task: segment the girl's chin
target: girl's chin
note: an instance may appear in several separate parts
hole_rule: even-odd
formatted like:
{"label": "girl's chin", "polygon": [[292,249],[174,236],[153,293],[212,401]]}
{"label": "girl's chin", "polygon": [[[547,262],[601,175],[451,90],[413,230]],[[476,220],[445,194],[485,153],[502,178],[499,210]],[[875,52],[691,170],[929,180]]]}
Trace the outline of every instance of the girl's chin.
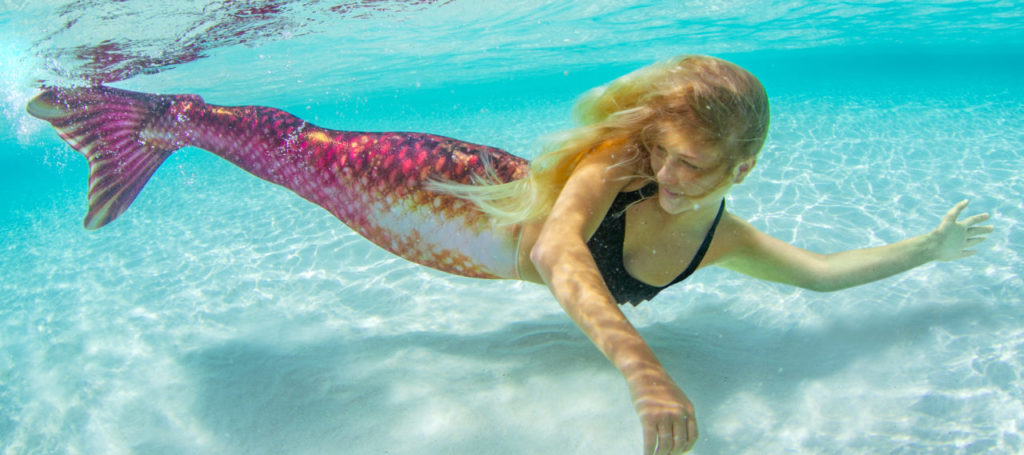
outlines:
{"label": "girl's chin", "polygon": [[659,192],[659,203],[664,210],[670,213],[676,213],[688,210],[693,204],[689,198],[681,194],[670,192],[662,187]]}
{"label": "girl's chin", "polygon": [[699,206],[689,199],[681,196],[673,197],[667,197],[663,196],[659,198],[659,204],[664,211],[670,214],[674,215],[697,209]]}

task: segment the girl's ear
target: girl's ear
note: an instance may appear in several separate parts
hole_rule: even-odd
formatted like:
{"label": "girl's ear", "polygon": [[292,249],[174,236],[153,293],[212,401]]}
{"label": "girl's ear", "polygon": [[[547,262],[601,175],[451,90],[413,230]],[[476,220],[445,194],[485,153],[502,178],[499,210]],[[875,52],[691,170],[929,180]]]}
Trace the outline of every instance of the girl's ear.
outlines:
{"label": "girl's ear", "polygon": [[756,163],[756,158],[750,158],[750,159],[743,161],[737,165],[734,169],[734,178],[733,183],[736,184],[741,183],[752,169]]}

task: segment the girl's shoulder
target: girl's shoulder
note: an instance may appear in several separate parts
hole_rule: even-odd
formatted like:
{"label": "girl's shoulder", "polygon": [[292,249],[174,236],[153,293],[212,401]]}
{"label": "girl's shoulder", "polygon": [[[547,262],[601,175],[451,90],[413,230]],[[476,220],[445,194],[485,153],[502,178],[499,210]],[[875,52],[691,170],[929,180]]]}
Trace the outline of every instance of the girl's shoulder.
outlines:
{"label": "girl's shoulder", "polygon": [[648,157],[634,142],[623,138],[612,138],[602,142],[579,157],[580,161],[596,161],[606,166],[606,173],[617,178],[629,180],[624,191],[630,191],[638,189],[650,182],[650,165]]}

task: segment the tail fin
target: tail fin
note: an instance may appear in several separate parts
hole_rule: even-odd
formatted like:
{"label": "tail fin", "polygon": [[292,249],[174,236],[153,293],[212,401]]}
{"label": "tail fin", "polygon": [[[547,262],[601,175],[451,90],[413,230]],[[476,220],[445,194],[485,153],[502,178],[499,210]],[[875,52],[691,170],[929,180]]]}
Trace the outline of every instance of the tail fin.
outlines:
{"label": "tail fin", "polygon": [[83,223],[86,229],[97,229],[114,220],[128,208],[151,176],[167,157],[182,145],[160,138],[161,133],[146,130],[153,127],[155,120],[163,118],[177,97],[151,95],[98,86],[67,89],[48,88],[32,99],[27,106],[28,113],[52,124],[62,139],[87,158],[89,165],[89,209]]}

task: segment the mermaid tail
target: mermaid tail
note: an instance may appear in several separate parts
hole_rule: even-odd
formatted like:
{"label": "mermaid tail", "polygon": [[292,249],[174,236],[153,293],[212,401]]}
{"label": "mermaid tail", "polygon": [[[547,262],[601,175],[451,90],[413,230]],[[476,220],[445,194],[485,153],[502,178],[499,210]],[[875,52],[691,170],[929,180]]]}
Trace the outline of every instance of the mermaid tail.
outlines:
{"label": "mermaid tail", "polygon": [[49,90],[37,95],[28,105],[28,112],[35,117],[49,121],[65,141],[87,158],[89,165],[89,208],[83,224],[88,229],[96,229],[108,223],[125,211],[154,172],[178,145],[152,140],[141,140],[139,130],[154,117],[154,113],[168,110],[173,101],[171,97],[151,97],[129,92],[118,93],[117,97],[105,96],[106,89],[89,91],[81,90],[72,92]]}
{"label": "mermaid tail", "polygon": [[499,228],[471,203],[427,188],[429,180],[472,183],[482,178],[509,181],[526,176],[528,162],[495,148],[424,133],[378,133],[337,131],[320,128],[280,110],[257,106],[229,107],[209,105],[195,95],[151,95],[99,86],[70,89],[47,89],[29,102],[28,113],[51,123],[67,143],[86,157],[89,163],[89,209],[83,224],[89,229],[97,229],[119,217],[137,196],[149,178],[172,151],[192,145],[219,155],[254,175],[287,188],[327,210],[372,242],[408,260],[462,276],[493,278],[515,277],[516,248],[514,228]]}

